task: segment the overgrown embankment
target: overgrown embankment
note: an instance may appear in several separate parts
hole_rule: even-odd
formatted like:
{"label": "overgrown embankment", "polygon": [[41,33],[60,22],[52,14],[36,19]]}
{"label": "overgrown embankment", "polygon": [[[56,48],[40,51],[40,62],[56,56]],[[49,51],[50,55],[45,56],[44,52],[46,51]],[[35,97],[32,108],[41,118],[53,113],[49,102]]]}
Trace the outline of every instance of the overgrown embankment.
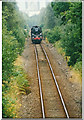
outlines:
{"label": "overgrown embankment", "polygon": [[[3,117],[12,118],[20,118],[19,113],[21,105],[21,101],[20,98],[21,100],[20,96],[23,94],[26,95],[30,93],[28,80],[30,79],[29,77],[23,69],[22,63],[22,59],[21,56],[18,56],[18,57],[14,63],[13,74],[10,78],[10,82],[8,84],[8,81],[3,81],[3,85],[2,83],[3,89]],[[7,89],[6,90],[5,84],[7,85]]]}
{"label": "overgrown embankment", "polygon": [[17,111],[19,107],[20,107],[18,94],[22,93],[21,91],[23,91],[23,93],[28,93],[27,92],[28,82],[27,77],[21,66],[16,66],[15,67],[14,62],[18,56],[18,55],[22,55],[21,54],[24,49],[25,41],[25,39],[28,35],[28,31],[24,31],[25,25],[28,30],[26,23],[27,23],[24,18],[24,17],[21,16],[24,14],[20,13],[20,12],[16,4],[17,3],[9,2],[3,2],[2,6],[2,18],[3,22],[2,27],[3,25],[2,34],[2,96],[2,108],[3,106],[2,117],[5,118],[10,118],[17,117]]}

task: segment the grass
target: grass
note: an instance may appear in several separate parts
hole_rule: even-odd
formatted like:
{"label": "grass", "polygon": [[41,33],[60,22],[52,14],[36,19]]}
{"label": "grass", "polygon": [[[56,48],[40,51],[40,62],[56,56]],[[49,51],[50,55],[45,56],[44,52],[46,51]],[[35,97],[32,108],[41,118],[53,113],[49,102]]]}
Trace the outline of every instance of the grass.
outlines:
{"label": "grass", "polygon": [[74,67],[73,68],[70,72],[72,76],[73,77],[69,78],[70,81],[74,83],[79,83],[82,87],[82,78],[79,71],[75,70]]}
{"label": "grass", "polygon": [[[72,67],[73,66],[69,66],[71,71],[70,70],[72,77],[73,78],[68,79],[71,81],[76,83],[76,82],[82,85],[82,62],[78,62]],[[65,55],[64,49],[61,47],[61,43],[62,42],[58,41],[54,44],[54,47],[56,47],[59,54],[61,54],[64,58],[66,61],[66,57],[67,57],[67,63],[69,61],[70,57],[68,56],[66,56]]]}
{"label": "grass", "polygon": [[29,85],[28,80],[30,79],[28,75],[27,75],[23,69],[22,62],[22,58],[23,57],[19,56],[18,57],[14,63],[15,67],[14,68],[14,72],[13,76],[10,77],[10,83],[6,82],[8,81],[2,81],[7,83],[4,83],[8,85],[8,89],[5,88],[4,84],[2,85],[3,87],[3,101],[2,101],[4,105],[3,111],[5,119],[6,118],[20,118],[19,114],[19,110],[21,106],[20,99],[20,95],[22,94],[26,95],[30,93],[31,91],[29,89]]}
{"label": "grass", "polygon": [[49,43],[48,38],[47,40],[47,36],[45,39],[46,43]]}
{"label": "grass", "polygon": [[76,83],[76,81],[79,82],[82,86],[82,61],[78,62],[77,62],[72,69],[72,75],[75,76],[73,79]]}
{"label": "grass", "polygon": [[59,41],[55,42],[54,47],[56,47],[59,54],[61,54],[64,58],[66,61],[66,57],[67,57],[67,63],[69,61],[70,57],[68,56],[66,56],[65,55],[64,49],[61,47],[61,43],[62,42]]}
{"label": "grass", "polygon": [[18,111],[21,105],[20,103],[20,99],[18,93],[19,93],[19,89],[17,85],[16,81],[11,81],[8,87],[9,87],[9,90],[5,91],[5,93],[3,93],[3,97],[5,98],[6,102],[6,104],[4,106],[4,113],[7,118],[18,118]]}

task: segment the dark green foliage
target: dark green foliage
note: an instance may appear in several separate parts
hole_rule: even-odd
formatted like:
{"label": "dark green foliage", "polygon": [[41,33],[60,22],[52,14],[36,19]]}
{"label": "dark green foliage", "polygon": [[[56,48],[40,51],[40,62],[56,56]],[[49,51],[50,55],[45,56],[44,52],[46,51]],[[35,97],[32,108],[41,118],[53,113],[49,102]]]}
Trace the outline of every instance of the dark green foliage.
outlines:
{"label": "dark green foliage", "polygon": [[79,1],[79,3],[71,3],[70,6],[69,10],[66,11],[66,19],[68,20],[66,26],[65,24],[65,28],[62,37],[61,35],[62,47],[65,48],[65,52],[67,56],[70,56],[70,59],[68,63],[69,65],[73,65],[77,62],[82,61],[82,5]]}
{"label": "dark green foliage", "polygon": [[[71,20],[72,23],[81,25],[82,23],[82,2],[74,2],[76,3],[71,3],[69,8],[70,9],[66,11],[66,18],[67,20]],[[80,25],[79,27],[81,27]]]}
{"label": "dark green foliage", "polygon": [[[52,29],[49,27],[49,30],[45,30],[44,33],[44,38],[47,37],[47,38],[50,43],[54,43],[59,40],[61,41],[61,45],[65,52],[65,55],[70,57],[69,62],[68,60],[68,65],[72,65],[72,66],[81,61],[82,61],[82,3],[80,2],[51,2],[51,6],[52,6],[54,12],[54,16],[52,21],[51,22],[55,21],[54,26],[54,28]],[[50,26],[49,22],[48,24],[48,19],[50,19],[50,18],[47,14],[45,21],[48,25],[47,26]],[[53,10],[47,8],[46,12],[47,10],[51,15],[51,12],[49,12]],[[43,25],[45,25],[44,28],[46,28],[46,26],[46,24]],[[46,13],[48,14],[47,11]]]}
{"label": "dark green foliage", "polygon": [[15,59],[16,58],[19,51],[19,47],[18,49],[19,46],[17,40],[13,37],[15,36],[11,36],[11,33],[6,30],[8,29],[4,28],[3,29],[3,36],[2,40],[3,38],[2,45],[2,69],[3,75],[2,79],[6,81],[8,80],[9,82],[9,78],[13,71],[12,67],[13,69],[13,63]]}
{"label": "dark green foliage", "polygon": [[[70,58],[68,64],[68,65],[72,65],[72,66],[78,62],[82,61],[82,3],[80,2],[57,2],[59,3],[52,2],[51,5],[54,11],[55,16],[59,17],[59,15],[61,16],[61,20],[63,21],[61,25],[60,23],[60,33],[58,32],[61,39],[60,38],[61,44],[61,46],[64,48],[66,56],[70,56]],[[48,40],[53,43],[53,40],[51,39],[55,37],[50,38],[51,37],[51,33],[50,36],[50,37],[49,36],[48,36],[50,39],[52,40]],[[56,30],[53,32],[57,33]],[[56,35],[54,34],[53,34],[54,36]],[[65,25],[62,25],[63,24]]]}
{"label": "dark green foliage", "polygon": [[70,5],[70,3],[68,2],[51,2],[51,5],[53,9],[56,16],[59,16],[61,12],[64,12],[68,10]]}
{"label": "dark green foliage", "polygon": [[[68,2],[58,2],[54,3],[56,2],[51,2],[51,5],[54,11],[55,16],[58,18],[60,15],[61,17],[62,23],[60,24],[65,24],[66,22],[66,11],[69,10],[70,4],[72,3]],[[63,13],[63,14],[62,15],[62,13]]]}
{"label": "dark green foliage", "polygon": [[81,55],[82,57],[82,40],[80,36],[81,36],[81,33],[79,29],[77,29],[77,25],[74,25],[69,23],[69,24],[66,25],[64,31],[61,35],[61,40],[62,46],[65,50],[66,56],[70,56],[70,59],[68,63],[69,65],[73,65],[77,62],[82,60]]}
{"label": "dark green foliage", "polygon": [[48,40],[50,43],[54,43],[59,40],[60,40],[60,31],[59,27],[54,27],[54,29],[53,29],[49,31],[48,30],[46,37],[47,35]]}

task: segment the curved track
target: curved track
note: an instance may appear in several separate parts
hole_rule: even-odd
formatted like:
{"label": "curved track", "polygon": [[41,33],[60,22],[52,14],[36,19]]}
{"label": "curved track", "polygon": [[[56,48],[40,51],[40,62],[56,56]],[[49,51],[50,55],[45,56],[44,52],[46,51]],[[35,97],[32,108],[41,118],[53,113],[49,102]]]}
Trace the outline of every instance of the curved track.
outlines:
{"label": "curved track", "polygon": [[69,118],[68,110],[67,109],[65,103],[63,99],[63,97],[61,93],[60,88],[55,77],[52,67],[47,54],[45,50],[42,45],[41,43],[41,45],[37,44],[36,46],[35,44],[35,51],[36,59],[37,69],[39,84],[39,88],[40,94],[41,104],[42,114],[43,118]]}

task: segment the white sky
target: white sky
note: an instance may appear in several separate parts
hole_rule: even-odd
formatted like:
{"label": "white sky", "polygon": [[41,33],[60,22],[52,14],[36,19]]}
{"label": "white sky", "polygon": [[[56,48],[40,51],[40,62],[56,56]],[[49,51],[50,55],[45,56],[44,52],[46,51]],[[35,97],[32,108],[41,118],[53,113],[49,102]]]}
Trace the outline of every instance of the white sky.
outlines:
{"label": "white sky", "polygon": [[[16,0],[18,4],[19,10],[21,10],[23,12],[28,13],[29,16],[36,15],[34,14],[39,14],[40,10],[42,7],[46,7],[46,5],[47,3],[53,1],[51,0],[23,0],[25,1],[21,0]],[[38,4],[39,1],[39,6]]]}

